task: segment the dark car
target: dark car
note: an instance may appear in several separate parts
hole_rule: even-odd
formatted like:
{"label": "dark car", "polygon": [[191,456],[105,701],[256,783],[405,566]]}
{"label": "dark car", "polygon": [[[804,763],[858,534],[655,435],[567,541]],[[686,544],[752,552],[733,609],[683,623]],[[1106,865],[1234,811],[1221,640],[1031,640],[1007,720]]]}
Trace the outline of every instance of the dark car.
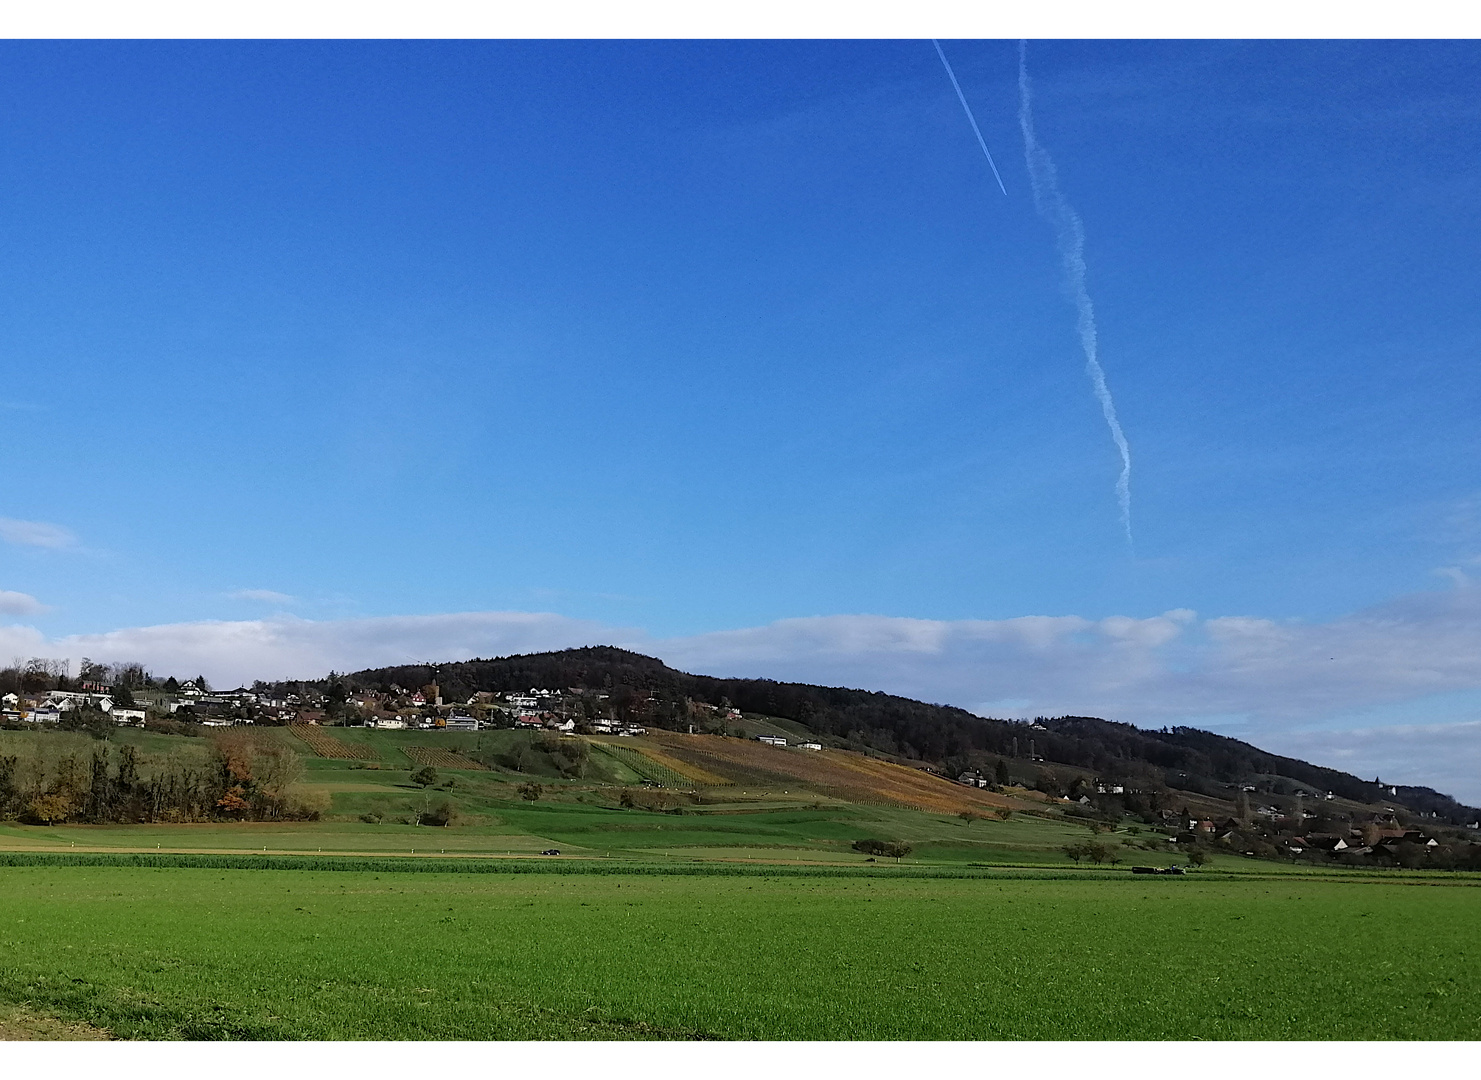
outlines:
{"label": "dark car", "polygon": [[561,852],[557,849],[547,849],[541,852],[542,855],[551,856],[558,856]]}

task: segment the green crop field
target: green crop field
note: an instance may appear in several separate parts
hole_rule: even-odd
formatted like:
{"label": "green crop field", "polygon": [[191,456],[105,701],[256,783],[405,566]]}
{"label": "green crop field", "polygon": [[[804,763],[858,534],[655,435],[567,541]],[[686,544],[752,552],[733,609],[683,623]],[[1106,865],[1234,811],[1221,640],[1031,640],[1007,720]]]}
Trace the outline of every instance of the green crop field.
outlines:
{"label": "green crop field", "polygon": [[[0,822],[0,1029],[141,1038],[366,1039],[612,1038],[843,1039],[1472,1039],[1481,1037],[1481,885],[1469,874],[1313,867],[1210,852],[1211,865],[1186,878],[1132,876],[1128,866],[1184,863],[1188,856],[1134,820],[1094,835],[1120,866],[1073,866],[1063,850],[1093,837],[1086,824],[1030,802],[1003,819],[843,799],[797,776],[763,776],[673,790],[663,761],[643,755],[644,741],[594,747],[579,769],[525,732],[386,732],[333,728],[334,738],[369,749],[364,760],[319,758],[301,738],[270,728],[252,735],[301,748],[302,786],[320,798],[317,820],[212,820],[119,824]],[[23,778],[93,754],[92,741],[69,733],[0,732],[0,751],[19,756]],[[115,739],[136,746],[144,776],[180,760],[208,766],[211,741],[126,730]],[[438,768],[435,784],[411,781],[418,746],[476,755],[487,768]],[[900,864],[854,850],[856,840],[907,842],[912,849]],[[444,825],[417,824],[440,806]]]}
{"label": "green crop field", "polygon": [[731,866],[726,874],[583,873],[563,862],[560,873],[416,873],[0,865],[0,1002],[135,1038],[372,1039],[609,1038],[878,1039],[1476,1039],[1481,1027],[1481,889],[1446,878],[1354,882],[1301,878],[1136,879],[1127,874],[942,878],[816,870],[805,876]]}

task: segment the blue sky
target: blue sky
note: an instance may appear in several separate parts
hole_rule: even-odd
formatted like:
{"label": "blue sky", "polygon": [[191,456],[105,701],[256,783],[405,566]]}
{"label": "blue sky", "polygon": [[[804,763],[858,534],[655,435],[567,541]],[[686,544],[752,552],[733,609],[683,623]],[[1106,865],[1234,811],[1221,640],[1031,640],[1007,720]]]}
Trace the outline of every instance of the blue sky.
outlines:
{"label": "blue sky", "polygon": [[[298,664],[619,639],[714,671],[870,682],[987,711],[1071,707],[1150,724],[1185,719],[1334,759],[1378,730],[1474,724],[1481,710],[1481,613],[1468,584],[1480,553],[1481,321],[1481,50],[1473,43],[1030,42],[1036,130],[1086,231],[1087,275],[1107,378],[1131,447],[1133,552],[1122,536],[1113,488],[1120,464],[1085,374],[1052,230],[1035,212],[1019,133],[1016,42],[943,41],[1003,175],[998,191],[929,41],[802,42],[9,43],[0,48],[0,412],[8,465],[0,514],[0,588],[12,653],[116,652],[157,664],[216,663],[223,677],[281,674]],[[901,654],[933,665],[882,666],[863,626],[1016,627],[1072,648],[1041,667],[910,639]],[[1288,667],[1293,650],[1230,645],[1234,625],[1345,643],[1364,671],[1392,667],[1388,682]],[[324,650],[251,653],[220,641],[287,629],[318,634]],[[526,630],[425,636],[406,618],[470,614]],[[1123,685],[1124,625],[1133,625],[1159,681]],[[1412,779],[1441,775],[1456,755],[1437,742]],[[771,651],[733,651],[750,631],[778,637]]]}

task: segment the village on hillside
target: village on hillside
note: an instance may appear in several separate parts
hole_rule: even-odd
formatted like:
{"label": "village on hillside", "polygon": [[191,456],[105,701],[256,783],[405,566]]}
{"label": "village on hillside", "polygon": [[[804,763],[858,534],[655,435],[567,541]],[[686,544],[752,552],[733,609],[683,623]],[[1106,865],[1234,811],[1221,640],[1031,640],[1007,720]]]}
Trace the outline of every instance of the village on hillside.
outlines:
{"label": "village on hillside", "polygon": [[213,728],[250,725],[330,724],[396,730],[476,731],[491,728],[524,728],[630,736],[645,734],[643,725],[616,718],[606,692],[533,688],[525,692],[478,692],[461,701],[446,701],[437,682],[410,689],[391,684],[384,691],[366,690],[345,691],[336,683],[325,692],[310,685],[256,683],[250,688],[214,690],[205,678],[155,680],[138,665],[102,665],[84,659],[79,677],[70,678],[68,661],[35,659],[16,662],[0,674],[0,723],[7,725],[61,725],[87,728],[89,722],[136,726],[189,723]]}

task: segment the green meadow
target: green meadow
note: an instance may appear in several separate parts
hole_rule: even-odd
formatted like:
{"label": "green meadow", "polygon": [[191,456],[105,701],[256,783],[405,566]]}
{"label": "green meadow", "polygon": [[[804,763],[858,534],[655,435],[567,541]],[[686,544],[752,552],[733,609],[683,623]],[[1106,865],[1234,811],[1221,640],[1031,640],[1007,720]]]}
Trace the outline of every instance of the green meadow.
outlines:
{"label": "green meadow", "polygon": [[897,877],[889,870],[807,871],[734,866],[653,875],[551,863],[567,873],[475,873],[139,868],[116,866],[0,866],[0,1002],[129,1039],[529,1039],[534,1038],[921,1039],[1476,1039],[1481,1027],[1481,889],[1449,879],[1416,877],[1356,882],[1307,877],[1147,879],[1111,872],[960,871],[959,877]]}
{"label": "green meadow", "polygon": [[[1062,849],[1092,838],[1089,826],[1028,802],[1007,817],[927,812],[878,800],[847,801],[823,786],[738,768],[730,784],[680,786],[639,740],[591,750],[591,767],[578,778],[515,733],[333,732],[375,750],[361,761],[315,757],[286,730],[261,732],[303,753],[303,786],[321,795],[320,820],[183,822],[129,825],[0,823],[0,1038],[11,1029],[149,1039],[1477,1039],[1481,1034],[1481,892],[1471,875],[1304,867],[1221,854],[1186,878],[1131,875],[1131,865],[1167,866],[1187,860],[1154,831],[1129,822],[1095,836],[1120,864],[1074,866]],[[121,730],[145,765],[211,753],[207,741]],[[89,748],[82,736],[0,732],[0,749],[45,761]],[[414,751],[431,745],[488,761],[489,768],[440,768],[435,785],[413,783]],[[867,858],[852,846],[865,838],[910,844],[903,861]],[[440,804],[446,825],[415,824]]]}

